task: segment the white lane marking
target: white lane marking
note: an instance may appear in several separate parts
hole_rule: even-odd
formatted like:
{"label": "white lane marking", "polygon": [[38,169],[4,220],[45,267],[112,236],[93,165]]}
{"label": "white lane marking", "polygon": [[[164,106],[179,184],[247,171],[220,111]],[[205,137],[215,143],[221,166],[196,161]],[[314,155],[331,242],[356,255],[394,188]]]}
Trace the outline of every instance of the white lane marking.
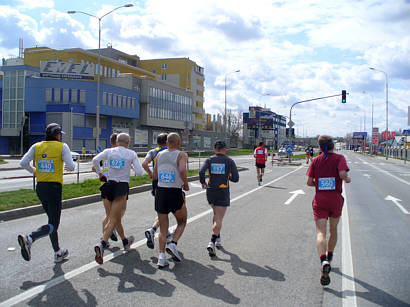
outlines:
{"label": "white lane marking", "polygon": [[343,275],[342,280],[342,306],[357,306],[356,294],[355,287],[353,267],[351,247],[349,223],[348,206],[346,194],[345,184],[343,181],[343,192],[342,194],[345,200],[343,208],[342,225],[342,271]]}
{"label": "white lane marking", "polygon": [[[399,181],[408,185],[410,185],[410,182],[407,181],[392,174],[387,171],[377,167],[370,163],[367,165],[369,165],[374,168],[380,171],[381,172],[386,174],[394,178]],[[359,158],[359,161],[360,159],[363,163],[363,160]]]}
{"label": "white lane marking", "polygon": [[366,178],[370,179],[371,175],[367,174],[363,174],[363,176],[368,177]]}
{"label": "white lane marking", "polygon": [[303,195],[306,193],[302,190],[295,190],[297,191],[289,192],[289,193],[293,195],[284,203],[284,205],[288,205],[299,195]]}
{"label": "white lane marking", "polygon": [[[15,305],[23,301],[41,293],[46,290],[55,286],[63,282],[79,275],[100,265],[93,261],[78,268],[64,274],[58,277],[52,279],[41,285],[32,288],[7,300],[0,303],[0,307],[11,306]],[[236,197],[230,201],[232,202],[236,201],[270,184],[280,180],[302,168],[302,165],[296,169],[277,178],[265,184]],[[111,260],[127,252],[125,251],[119,250],[104,256],[104,262]],[[192,217],[187,220],[187,224],[191,223],[196,220],[211,213],[213,209],[209,209]],[[131,248],[136,248],[146,244],[146,239],[142,239],[132,244]],[[206,192],[204,191],[206,190],[192,194],[188,195],[185,198],[189,198]],[[169,228],[173,230],[177,227],[175,225]]]}
{"label": "white lane marking", "polygon": [[188,184],[194,187],[202,187],[202,185],[197,183],[192,182],[188,182],[190,183]]}
{"label": "white lane marking", "polygon": [[387,196],[386,196],[385,200],[391,201],[405,214],[410,214],[399,202],[399,201],[403,201],[390,195],[389,195]]}

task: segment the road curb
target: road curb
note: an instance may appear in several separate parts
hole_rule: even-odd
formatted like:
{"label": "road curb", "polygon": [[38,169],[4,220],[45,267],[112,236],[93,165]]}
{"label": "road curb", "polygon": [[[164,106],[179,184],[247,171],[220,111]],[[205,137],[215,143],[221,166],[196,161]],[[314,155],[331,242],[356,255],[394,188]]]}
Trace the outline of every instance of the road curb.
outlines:
{"label": "road curb", "polygon": [[[0,212],[0,222],[9,221],[25,217],[27,217],[44,213],[42,206],[41,204],[32,206],[21,208],[4,211]],[[81,197],[71,199],[63,200],[62,203],[62,210],[72,208],[100,201],[102,196],[99,194],[94,194]],[[135,194],[151,190],[152,186],[151,184],[145,184],[140,186],[130,188],[129,194]],[[189,182],[199,180],[199,175],[187,178]],[[238,167],[239,172],[243,171],[248,170],[248,168]]]}

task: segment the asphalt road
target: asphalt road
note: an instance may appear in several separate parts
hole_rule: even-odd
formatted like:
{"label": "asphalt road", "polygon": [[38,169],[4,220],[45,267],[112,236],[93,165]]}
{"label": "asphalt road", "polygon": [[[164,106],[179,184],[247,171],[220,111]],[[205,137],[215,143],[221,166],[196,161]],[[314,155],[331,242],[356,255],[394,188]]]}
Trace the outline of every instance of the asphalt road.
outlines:
{"label": "asphalt road", "polygon": [[[281,166],[268,166],[262,187],[258,187],[252,159],[242,158],[238,163],[251,169],[240,173],[240,182],[231,186],[231,206],[227,212],[221,234],[223,249],[219,250],[215,259],[209,257],[205,248],[210,238],[212,217],[203,191],[197,182],[190,183],[191,190],[187,195],[189,222],[178,246],[184,261],[175,264],[171,260],[169,269],[159,270],[155,267],[159,251],[147,249],[143,232],[150,226],[155,216],[152,197],[149,192],[131,195],[124,220],[125,234],[136,236],[132,251],[123,254],[120,244],[113,244],[112,253],[107,251],[104,265],[99,266],[94,261],[93,245],[98,242],[104,210],[101,203],[93,203],[85,206],[64,210],[59,231],[61,245],[70,251],[69,260],[55,266],[50,242],[47,237],[34,243],[32,250],[32,261],[26,262],[21,258],[16,238],[18,233],[28,233],[46,222],[45,214],[0,223],[0,231],[2,268],[0,275],[0,305],[69,306],[101,305],[106,306],[155,306],[161,304],[172,306],[224,306],[228,305],[265,306],[409,306],[410,300],[410,214],[410,169],[406,166],[347,152],[347,156],[353,182],[345,186],[345,206],[339,229],[339,240],[332,265],[331,284],[327,287],[320,286],[320,265],[315,246],[315,230],[311,207],[314,190],[306,185],[306,164],[299,167]],[[171,218],[171,226],[176,221]]]}

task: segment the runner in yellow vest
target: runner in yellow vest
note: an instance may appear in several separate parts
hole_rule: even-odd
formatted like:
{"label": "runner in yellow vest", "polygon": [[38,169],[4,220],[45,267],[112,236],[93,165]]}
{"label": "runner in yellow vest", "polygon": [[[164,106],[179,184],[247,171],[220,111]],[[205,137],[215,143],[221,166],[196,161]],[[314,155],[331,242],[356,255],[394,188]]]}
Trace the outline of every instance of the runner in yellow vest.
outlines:
{"label": "runner in yellow vest", "polygon": [[[18,235],[18,242],[21,248],[21,253],[24,260],[31,261],[31,246],[36,240],[49,235],[54,251],[54,262],[62,262],[68,255],[68,249],[60,249],[57,230],[59,226],[62,206],[62,191],[64,163],[69,170],[73,171],[75,167],[70,150],[67,144],[61,142],[63,132],[59,124],[51,123],[46,127],[46,140],[32,145],[28,152],[22,158],[20,165],[31,173],[34,173],[37,178],[36,192],[48,217],[48,224],[42,226],[28,235]],[[32,168],[30,163],[34,159],[36,168]]]}

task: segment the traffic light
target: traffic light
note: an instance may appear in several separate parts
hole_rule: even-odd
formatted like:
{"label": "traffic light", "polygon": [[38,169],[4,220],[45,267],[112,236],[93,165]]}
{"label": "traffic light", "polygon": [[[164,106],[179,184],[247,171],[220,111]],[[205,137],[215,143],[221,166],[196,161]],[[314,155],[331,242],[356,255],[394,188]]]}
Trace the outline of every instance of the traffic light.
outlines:
{"label": "traffic light", "polygon": [[346,90],[342,90],[342,103],[346,103]]}

